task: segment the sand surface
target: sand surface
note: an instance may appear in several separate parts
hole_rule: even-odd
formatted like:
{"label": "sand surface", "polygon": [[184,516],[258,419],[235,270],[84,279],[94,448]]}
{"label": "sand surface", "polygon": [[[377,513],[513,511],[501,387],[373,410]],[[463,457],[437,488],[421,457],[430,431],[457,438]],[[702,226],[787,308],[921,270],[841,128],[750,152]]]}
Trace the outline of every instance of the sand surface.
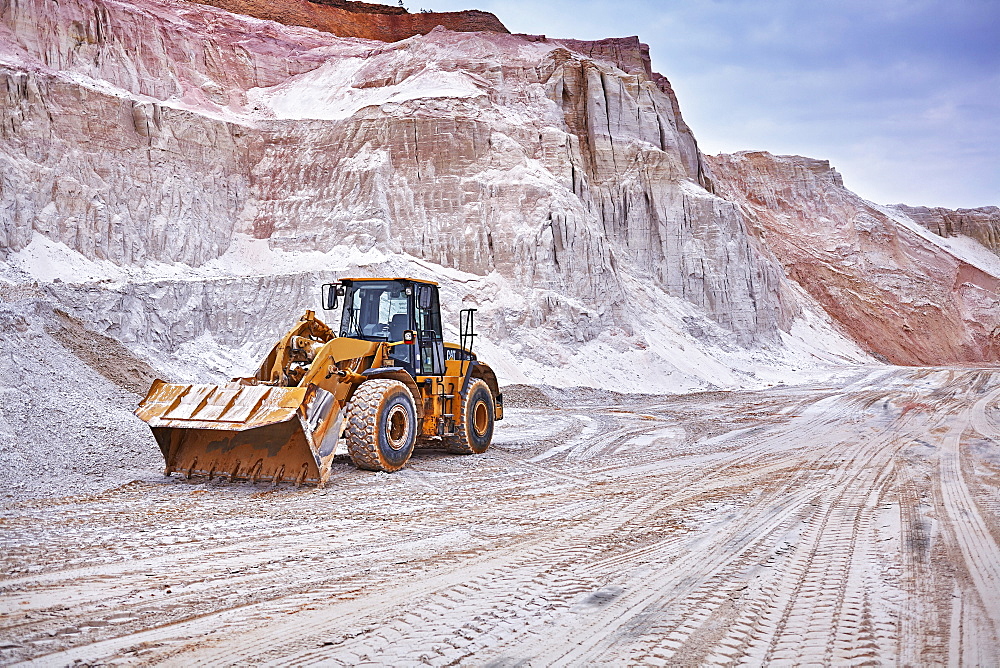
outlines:
{"label": "sand surface", "polygon": [[406,469],[394,475],[357,471],[346,459],[338,461],[333,484],[325,489],[270,487],[149,476],[96,494],[9,499],[0,516],[0,662],[202,665],[552,665],[845,663],[998,665],[1000,651],[1000,372],[971,369],[906,369],[883,367],[826,385],[660,397],[518,387],[508,389],[510,407],[489,453],[465,457],[418,450]]}

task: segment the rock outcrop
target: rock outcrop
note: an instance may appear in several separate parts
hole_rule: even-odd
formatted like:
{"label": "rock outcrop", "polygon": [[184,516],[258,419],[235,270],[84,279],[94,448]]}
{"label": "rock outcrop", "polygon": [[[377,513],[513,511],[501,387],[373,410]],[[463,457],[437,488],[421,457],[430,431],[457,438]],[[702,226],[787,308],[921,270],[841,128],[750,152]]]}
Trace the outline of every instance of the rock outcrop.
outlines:
{"label": "rock outcrop", "polygon": [[29,2],[4,3],[0,24],[0,254],[23,249],[37,232],[91,257],[128,265],[154,261],[200,264],[224,253],[251,198],[248,126],[228,111],[231,105],[242,105],[246,89],[276,85],[290,76],[316,68],[326,59],[314,51],[330,41],[314,31],[258,22],[235,33],[214,13],[194,13],[178,3],[165,15],[124,4]]}
{"label": "rock outcrop", "polygon": [[18,251],[39,233],[91,258],[125,265],[176,261],[196,266],[223,255],[235,234],[249,234],[285,251],[324,251],[338,245],[381,248],[483,276],[494,271],[536,293],[519,313],[495,314],[497,328],[509,330],[537,321],[532,300],[543,299],[562,331],[587,341],[609,327],[628,326],[637,305],[625,286],[633,276],[694,306],[718,326],[717,343],[759,346],[774,341],[796,312],[779,267],[757,243],[736,206],[709,193],[700,154],[672,96],[649,71],[647,51],[637,40],[597,43],[543,41],[497,33],[459,33],[441,30],[393,44],[342,39],[305,29],[246,19],[208,7],[176,1],[75,0],[52,8],[42,0],[13,0],[5,5],[2,127],[3,195],[0,223],[6,250]]}
{"label": "rock outcrop", "polygon": [[965,236],[975,239],[984,246],[1000,254],[1000,207],[992,206],[954,210],[938,207],[916,207],[899,204],[894,207],[931,231],[943,237]]}
{"label": "rock outcrop", "polygon": [[806,289],[866,350],[899,365],[1000,362],[1000,274],[992,263],[965,258],[892,208],[874,206],[844,188],[840,175],[825,161],[793,156],[775,156],[765,152],[746,152],[709,157],[718,193],[739,204],[755,224],[760,237],[780,259],[788,275]]}
{"label": "rock outcrop", "polygon": [[454,12],[426,12],[412,13],[400,6],[391,6],[346,0],[198,0],[200,4],[211,5],[233,13],[246,15],[290,25],[303,26],[345,37],[353,37],[391,42],[429,33],[438,26],[457,32],[509,32],[496,16],[488,12],[473,10]]}

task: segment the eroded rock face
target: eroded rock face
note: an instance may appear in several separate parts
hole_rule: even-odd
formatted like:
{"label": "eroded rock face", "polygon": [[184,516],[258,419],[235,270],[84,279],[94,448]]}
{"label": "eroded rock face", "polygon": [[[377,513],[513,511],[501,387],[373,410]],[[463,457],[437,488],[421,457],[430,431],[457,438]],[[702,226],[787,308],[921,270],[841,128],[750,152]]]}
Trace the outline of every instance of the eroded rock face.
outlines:
{"label": "eroded rock face", "polygon": [[36,233],[63,243],[90,258],[140,264],[149,260],[200,264],[225,252],[251,190],[243,157],[246,153],[245,133],[240,127],[156,104],[112,96],[41,74],[0,67],[0,204],[0,250],[17,251],[28,245]]}
{"label": "eroded rock face", "polygon": [[793,156],[776,156],[760,151],[708,157],[720,195],[739,203],[757,225],[759,234],[781,261],[789,276],[805,288],[865,349],[897,364],[931,364],[992,362],[1000,360],[1000,278],[950,252],[910,220],[885,207],[875,207],[844,188],[839,174],[825,161]]}
{"label": "eroded rock face", "polygon": [[933,232],[944,237],[951,237],[961,235],[975,239],[984,246],[1000,254],[1000,207],[992,206],[954,210],[938,207],[915,207],[899,204],[894,207]]}
{"label": "eroded rock face", "polygon": [[181,6],[156,6],[140,10],[125,3],[50,3],[40,0],[3,3],[0,25],[0,252],[22,250],[36,232],[61,242],[91,258],[129,264],[149,261],[182,262],[198,265],[223,253],[252,199],[249,154],[251,128],[226,110],[232,105],[242,105],[246,89],[273,85],[324,62],[313,50],[327,43],[312,31],[262,24],[234,32],[214,14],[185,12]]}
{"label": "eroded rock face", "polygon": [[500,331],[547,322],[558,336],[587,340],[610,327],[629,327],[634,312],[643,308],[627,286],[638,281],[683,299],[721,328],[723,344],[761,345],[774,340],[796,310],[779,266],[754,238],[737,206],[711,194],[703,161],[665,80],[649,72],[647,53],[637,39],[604,43],[560,42],[494,33],[460,33],[438,30],[394,44],[356,40],[234,16],[213,8],[170,0],[127,3],[110,0],[70,0],[51,9],[43,0],[11,0],[1,16],[5,104],[0,111],[0,159],[3,163],[0,222],[5,249],[23,249],[37,232],[87,256],[124,265],[174,261],[196,266],[223,255],[235,234],[247,233],[285,251],[326,250],[340,244],[397,252],[482,276],[495,271],[533,295],[518,309],[484,319]]}
{"label": "eroded rock face", "polygon": [[[456,97],[431,101],[421,98],[364,107],[338,123],[297,120],[277,128],[254,172],[260,186],[258,208],[251,233],[285,249],[328,247],[340,239],[389,244],[408,254],[482,274],[494,270],[538,286],[612,305],[621,299],[616,273],[624,271],[648,276],[669,292],[701,306],[745,343],[775,335],[782,312],[776,296],[781,273],[752,243],[737,208],[697,187],[702,163],[692,136],[679,127],[677,109],[657,85],[639,74],[626,74],[608,64],[583,58],[558,45],[525,45],[519,38],[493,35],[467,36],[440,32],[406,45],[372,54],[353,74],[352,91],[397,90],[400,97],[426,77],[425,62],[436,62],[442,70],[427,85],[451,85]],[[302,101],[303,88],[325,90],[316,115],[340,115],[322,104],[353,92],[324,88],[345,65],[331,64],[263,95],[260,102],[289,115],[310,116],[290,106],[288,100]],[[493,60],[495,53],[506,54],[501,67]]]}

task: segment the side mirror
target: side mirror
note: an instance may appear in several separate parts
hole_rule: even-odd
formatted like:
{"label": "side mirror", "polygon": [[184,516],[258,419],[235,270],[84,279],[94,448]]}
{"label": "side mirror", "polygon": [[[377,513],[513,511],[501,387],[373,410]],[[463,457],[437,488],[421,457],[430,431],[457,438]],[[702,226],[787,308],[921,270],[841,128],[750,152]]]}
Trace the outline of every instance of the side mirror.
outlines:
{"label": "side mirror", "polygon": [[422,309],[427,309],[431,307],[432,299],[432,292],[433,288],[430,286],[422,285],[418,287],[418,306]]}
{"label": "side mirror", "polygon": [[416,335],[415,331],[411,330],[405,330],[403,333],[403,342],[406,344],[412,344],[416,342]]}
{"label": "side mirror", "polygon": [[337,284],[331,283],[329,284],[324,284],[322,289],[323,305],[323,309],[329,311],[336,309],[338,307],[339,301],[338,296],[341,292],[340,286]]}

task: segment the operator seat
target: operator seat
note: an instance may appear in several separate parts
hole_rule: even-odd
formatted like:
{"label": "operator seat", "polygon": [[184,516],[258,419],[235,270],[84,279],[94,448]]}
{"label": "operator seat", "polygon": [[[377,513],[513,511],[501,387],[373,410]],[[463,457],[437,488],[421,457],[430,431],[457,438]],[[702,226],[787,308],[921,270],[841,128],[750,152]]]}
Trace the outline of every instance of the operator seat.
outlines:
{"label": "operator seat", "polygon": [[406,313],[399,313],[392,317],[389,324],[389,341],[392,342],[402,341],[404,332],[407,328],[408,322],[408,317]]}

